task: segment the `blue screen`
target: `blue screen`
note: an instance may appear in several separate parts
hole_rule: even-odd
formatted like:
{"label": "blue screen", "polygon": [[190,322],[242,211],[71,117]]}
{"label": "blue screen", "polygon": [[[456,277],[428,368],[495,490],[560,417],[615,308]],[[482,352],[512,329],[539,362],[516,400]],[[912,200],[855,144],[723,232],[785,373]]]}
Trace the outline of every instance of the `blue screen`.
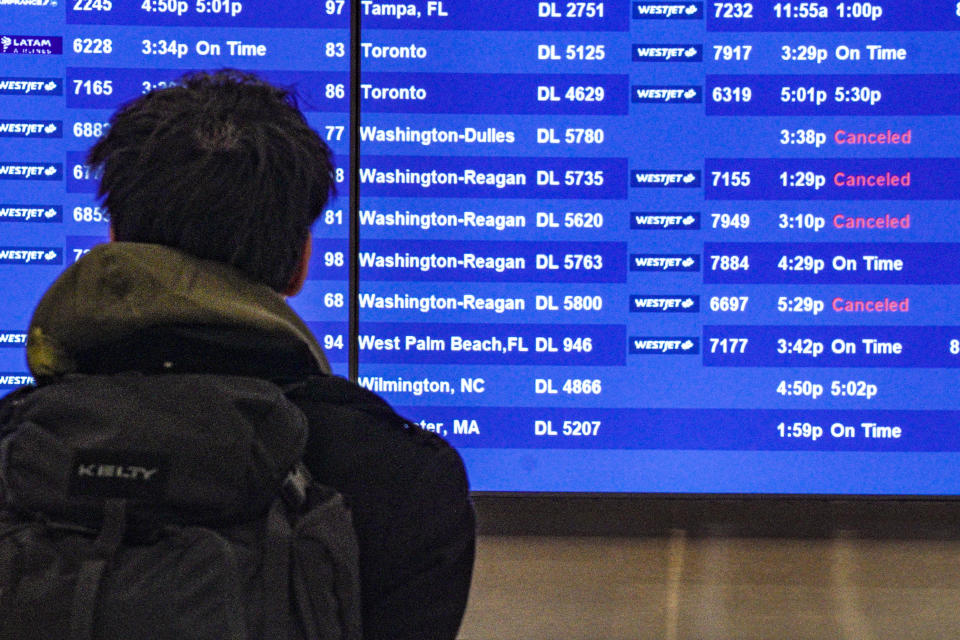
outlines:
{"label": "blue screen", "polygon": [[[349,304],[359,305],[359,382],[387,398],[401,413],[454,443],[466,460],[473,488],[482,491],[906,495],[960,495],[960,403],[954,395],[960,363],[960,160],[960,60],[957,56],[960,2],[633,2],[412,0],[407,2],[156,0],[10,0],[0,5],[0,274],[6,295],[0,318],[0,379],[9,388],[27,378],[22,345],[32,306],[55,276],[107,234],[84,154],[118,104],[196,68],[238,67],[297,89],[308,119],[337,153],[339,193],[317,221],[309,283],[292,304],[316,333],[337,372],[346,373]],[[359,216],[359,295],[352,300],[347,285],[350,215]],[[360,138],[359,175],[347,175],[351,124]],[[350,50],[359,44],[360,86],[350,87]],[[345,196],[352,178],[359,182],[358,211],[351,211]],[[350,11],[360,15],[359,43],[351,41]],[[349,118],[350,90],[359,91],[360,112]]]}

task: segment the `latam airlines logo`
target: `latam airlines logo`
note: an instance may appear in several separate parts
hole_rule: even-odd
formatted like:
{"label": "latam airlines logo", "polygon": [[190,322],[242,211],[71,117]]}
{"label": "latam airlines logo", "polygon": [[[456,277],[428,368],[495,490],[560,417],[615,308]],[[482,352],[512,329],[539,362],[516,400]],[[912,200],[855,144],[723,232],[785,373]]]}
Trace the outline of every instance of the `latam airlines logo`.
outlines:
{"label": "latam airlines logo", "polygon": [[58,96],[63,94],[63,89],[62,80],[58,78],[0,78],[0,95],[25,95]]}
{"label": "latam airlines logo", "polygon": [[657,188],[661,187],[682,188],[701,188],[701,174],[700,170],[682,171],[640,170],[632,170],[630,183],[632,187],[643,188]]}
{"label": "latam airlines logo", "polygon": [[629,348],[629,353],[635,355],[694,355],[699,354],[699,338],[695,337],[632,337],[628,338]]}
{"label": "latam airlines logo", "polygon": [[58,205],[28,205],[6,204],[0,203],[0,223],[5,222],[62,222],[62,207]]}
{"label": "latam airlines logo", "polygon": [[698,272],[700,268],[700,256],[696,254],[685,255],[669,254],[630,254],[630,270],[642,272]]}
{"label": "latam airlines logo", "polygon": [[63,265],[62,252],[61,248],[33,248],[11,247],[0,247],[0,264],[37,265],[35,266],[52,265]]}
{"label": "latam airlines logo", "polygon": [[704,14],[702,2],[634,2],[632,14],[634,19],[638,20],[645,19],[670,20],[701,20]]}
{"label": "latam airlines logo", "polygon": [[62,121],[11,120],[0,120],[0,137],[35,138],[62,138]]}
{"label": "latam airlines logo", "polygon": [[30,180],[53,181],[62,180],[62,164],[58,163],[0,163],[0,180],[6,179],[11,180]]}
{"label": "latam airlines logo", "polygon": [[702,102],[702,93],[699,86],[680,86],[644,85],[632,87],[632,102],[647,104],[652,103],[665,104],[669,103],[676,104],[693,104]]}
{"label": "latam airlines logo", "polygon": [[62,55],[62,37],[52,36],[0,35],[0,53],[7,54],[48,55]]}
{"label": "latam airlines logo", "polygon": [[632,212],[630,228],[634,230],[700,230],[701,215],[697,213],[658,213]]}
{"label": "latam airlines logo", "polygon": [[0,348],[9,347],[23,347],[26,343],[27,333],[22,331],[12,331],[0,330]]}
{"label": "latam airlines logo", "polygon": [[693,295],[630,295],[629,311],[636,313],[697,313],[701,310],[699,296]]}
{"label": "latam airlines logo", "polygon": [[637,62],[702,62],[703,58],[702,54],[703,46],[699,44],[633,44],[632,49],[632,61]]}

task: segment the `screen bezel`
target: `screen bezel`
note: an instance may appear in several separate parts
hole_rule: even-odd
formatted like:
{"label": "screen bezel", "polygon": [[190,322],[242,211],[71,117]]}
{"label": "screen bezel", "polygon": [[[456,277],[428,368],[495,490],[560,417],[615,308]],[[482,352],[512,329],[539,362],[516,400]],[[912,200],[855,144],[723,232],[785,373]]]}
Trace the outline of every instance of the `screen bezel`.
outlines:
{"label": "screen bezel", "polygon": [[949,540],[960,539],[960,498],[948,496],[898,496],[759,494],[626,494],[481,492],[472,492],[480,535],[493,536],[652,537],[665,537],[680,531],[691,537],[831,538],[846,533],[869,539],[916,539]]}

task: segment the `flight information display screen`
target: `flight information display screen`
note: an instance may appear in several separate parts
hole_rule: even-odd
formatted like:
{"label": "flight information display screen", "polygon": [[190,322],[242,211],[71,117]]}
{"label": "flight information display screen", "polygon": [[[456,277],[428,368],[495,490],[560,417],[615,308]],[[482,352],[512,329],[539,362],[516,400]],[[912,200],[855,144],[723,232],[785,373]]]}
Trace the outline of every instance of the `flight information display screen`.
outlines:
{"label": "flight information display screen", "polygon": [[[348,154],[349,2],[345,0],[297,0],[284,3],[281,11],[273,2],[239,0],[0,0],[0,237],[0,276],[6,295],[0,310],[0,348],[0,373],[0,392],[20,384],[27,375],[23,349],[29,317],[38,298],[58,274],[93,246],[107,240],[107,222],[96,196],[97,178],[83,165],[87,150],[104,131],[111,113],[120,105],[152,89],[169,86],[188,70],[230,68],[249,70],[278,85],[295,87],[308,122],[325,138],[338,158],[337,182],[341,196],[331,201],[318,222],[321,256],[344,263],[348,245],[347,180]],[[345,373],[347,357],[342,340],[347,327],[347,275],[338,273],[332,280],[313,280],[308,288],[311,303],[297,308],[327,348],[332,367]]]}
{"label": "flight information display screen", "polygon": [[[960,160],[960,2],[752,2],[359,0],[359,139],[359,382],[459,448],[477,491],[923,495],[960,495],[960,403],[953,392],[960,378]],[[107,232],[82,155],[117,104],[193,68],[239,67],[298,88],[308,117],[347,166],[350,2],[137,1],[3,1],[0,149],[0,270],[9,300],[0,313],[0,373],[13,385],[25,375],[21,343],[30,310],[46,284]],[[310,283],[292,303],[314,329],[338,371],[345,372],[349,208],[341,195],[317,221]]]}

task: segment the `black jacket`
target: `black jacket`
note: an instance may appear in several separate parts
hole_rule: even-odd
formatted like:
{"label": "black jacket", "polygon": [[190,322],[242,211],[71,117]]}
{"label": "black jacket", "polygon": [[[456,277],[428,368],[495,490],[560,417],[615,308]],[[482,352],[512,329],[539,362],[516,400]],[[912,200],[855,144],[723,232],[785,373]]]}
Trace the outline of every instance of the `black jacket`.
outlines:
{"label": "black jacket", "polygon": [[[377,395],[330,373],[325,358],[308,328],[273,290],[248,281],[225,265],[197,260],[166,247],[128,243],[100,245],[63,273],[43,297],[35,312],[28,335],[28,362],[40,385],[68,373],[108,374],[126,371],[244,375],[268,379],[280,385],[308,418],[309,434],[304,461],[318,481],[337,488],[349,501],[359,542],[364,638],[386,640],[455,638],[466,605],[474,554],[474,520],[464,467],[457,453],[442,439],[401,418]],[[7,399],[31,392],[27,388],[12,393]]]}

